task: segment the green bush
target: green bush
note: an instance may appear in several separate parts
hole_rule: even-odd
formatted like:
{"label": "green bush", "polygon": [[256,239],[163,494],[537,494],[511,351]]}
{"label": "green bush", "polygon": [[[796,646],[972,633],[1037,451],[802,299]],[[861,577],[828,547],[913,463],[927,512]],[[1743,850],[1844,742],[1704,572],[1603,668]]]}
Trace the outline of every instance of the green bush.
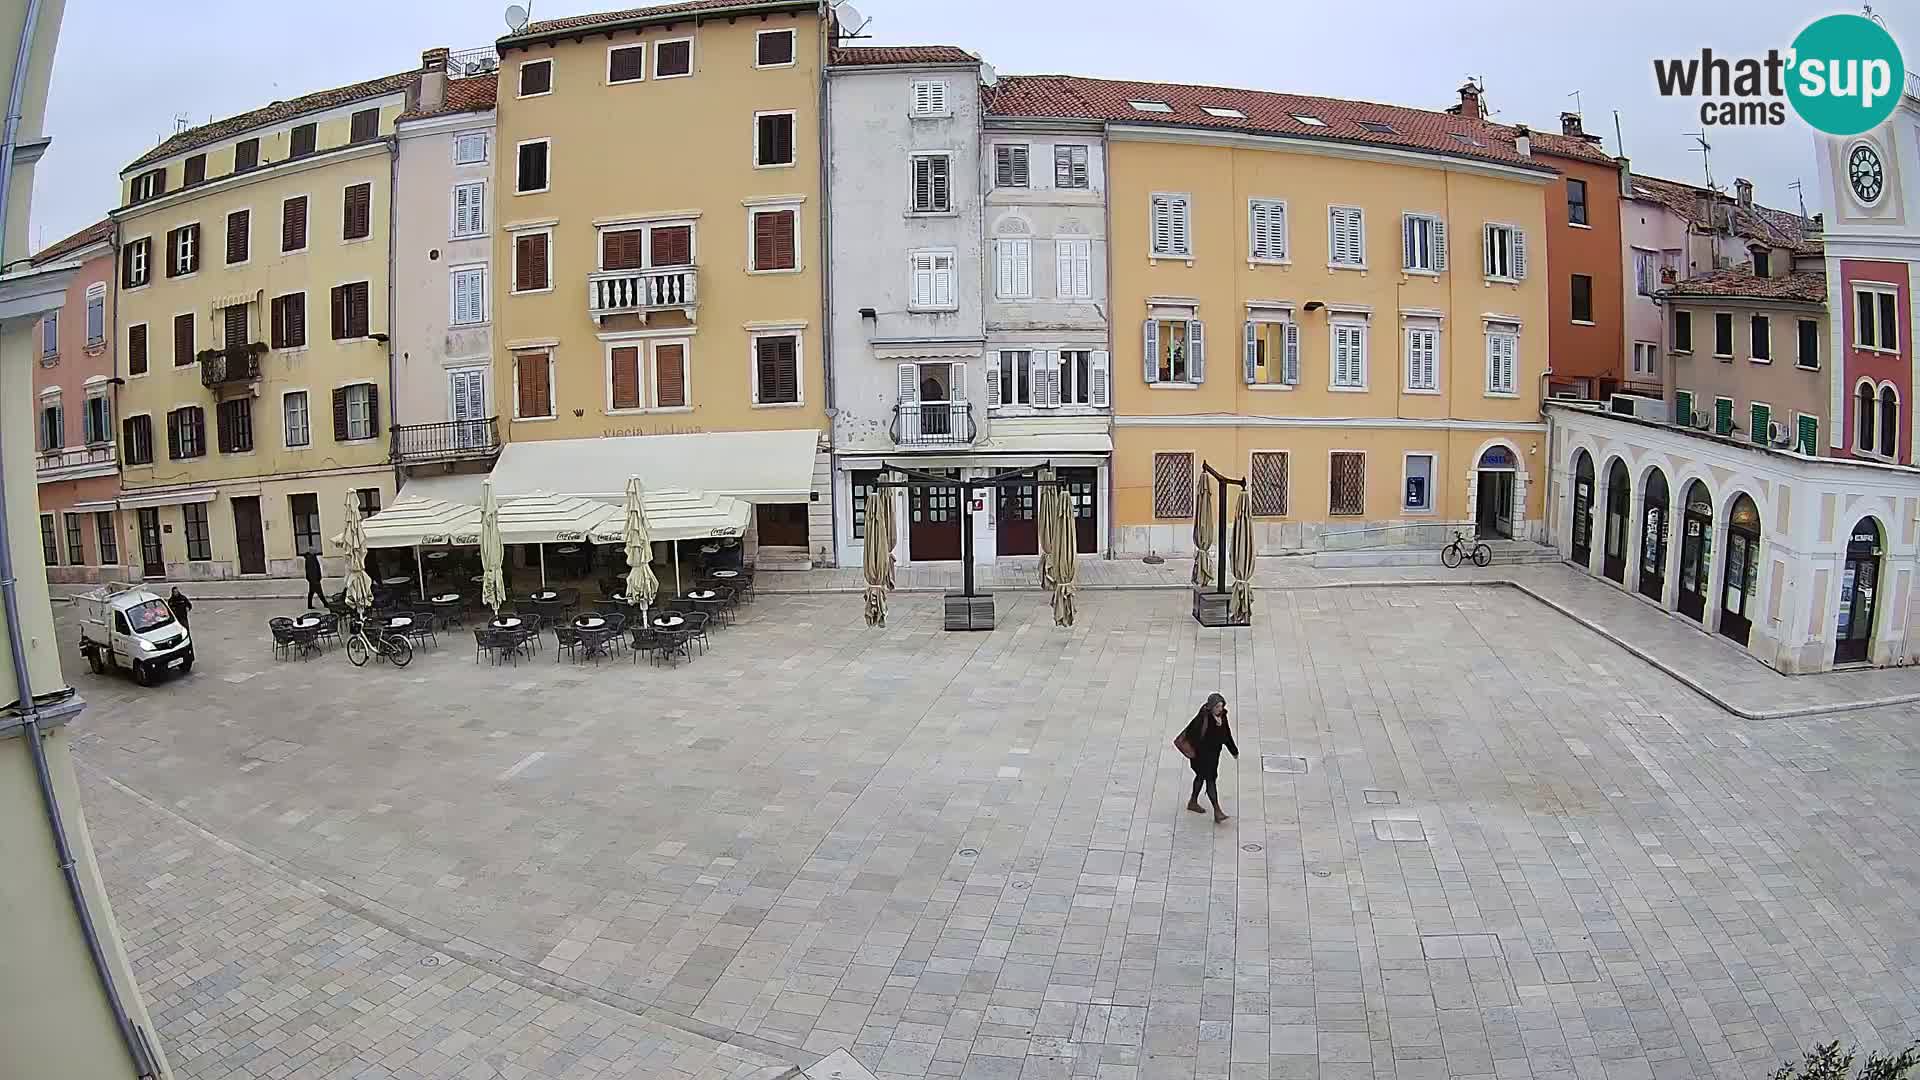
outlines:
{"label": "green bush", "polygon": [[[1856,1055],[1852,1050],[1842,1055],[1838,1040],[1828,1044],[1819,1045],[1805,1054],[1799,1062],[1784,1064],[1771,1076],[1771,1080],[1849,1080]],[[1903,1080],[1920,1064],[1920,1047],[1910,1047],[1894,1057],[1886,1057],[1877,1052],[1870,1054],[1854,1080]]]}

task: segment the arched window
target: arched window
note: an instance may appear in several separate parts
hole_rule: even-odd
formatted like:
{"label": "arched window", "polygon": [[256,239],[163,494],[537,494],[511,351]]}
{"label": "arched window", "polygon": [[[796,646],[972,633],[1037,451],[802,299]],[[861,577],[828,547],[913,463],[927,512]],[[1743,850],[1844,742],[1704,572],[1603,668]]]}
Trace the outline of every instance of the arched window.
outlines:
{"label": "arched window", "polygon": [[1857,389],[1856,414],[1857,431],[1856,450],[1868,453],[1875,453],[1875,395],[1873,385],[1863,381]]}
{"label": "arched window", "polygon": [[1888,457],[1897,457],[1900,425],[1899,420],[1899,406],[1897,392],[1892,385],[1883,385],[1880,393],[1879,404],[1880,408],[1879,423],[1879,452]]}

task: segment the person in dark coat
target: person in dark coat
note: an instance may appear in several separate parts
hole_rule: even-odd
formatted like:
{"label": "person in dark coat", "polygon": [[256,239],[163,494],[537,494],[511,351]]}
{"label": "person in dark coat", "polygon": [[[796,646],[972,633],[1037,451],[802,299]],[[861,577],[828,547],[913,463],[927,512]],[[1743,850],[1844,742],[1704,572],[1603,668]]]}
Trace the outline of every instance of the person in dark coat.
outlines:
{"label": "person in dark coat", "polygon": [[190,629],[189,613],[193,605],[182,591],[175,585],[166,601],[169,608],[176,620],[185,628]]}
{"label": "person in dark coat", "polygon": [[1228,712],[1225,699],[1220,693],[1213,693],[1181,734],[1192,749],[1190,765],[1195,775],[1187,809],[1196,813],[1205,813],[1198,800],[1203,787],[1213,807],[1214,821],[1219,822],[1227,820],[1229,816],[1222,810],[1216,787],[1219,756],[1223,746],[1237,759],[1239,752],[1228,723]]}
{"label": "person in dark coat", "polygon": [[303,554],[306,578],[309,586],[306,603],[310,607],[324,607],[326,600],[322,587],[323,576],[320,561],[317,552],[309,551]]}

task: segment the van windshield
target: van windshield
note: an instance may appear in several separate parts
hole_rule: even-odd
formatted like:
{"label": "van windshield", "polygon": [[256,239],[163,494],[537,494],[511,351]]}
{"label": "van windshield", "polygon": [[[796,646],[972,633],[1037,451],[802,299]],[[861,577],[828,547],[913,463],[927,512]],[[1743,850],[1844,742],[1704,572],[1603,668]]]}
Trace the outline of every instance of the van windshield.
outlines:
{"label": "van windshield", "polygon": [[163,600],[153,599],[126,610],[126,615],[135,633],[143,633],[169,625],[174,622],[172,612]]}

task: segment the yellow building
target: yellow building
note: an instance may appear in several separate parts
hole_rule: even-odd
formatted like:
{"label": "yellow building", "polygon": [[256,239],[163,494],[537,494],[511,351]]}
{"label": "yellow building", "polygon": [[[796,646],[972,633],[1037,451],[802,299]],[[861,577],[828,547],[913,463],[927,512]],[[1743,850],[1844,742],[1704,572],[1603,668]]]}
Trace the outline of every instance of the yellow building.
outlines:
{"label": "yellow building", "polygon": [[[800,563],[831,546],[827,457],[814,449],[826,418],[822,316],[820,102],[828,29],[814,0],[714,1],[541,21],[500,39],[494,297],[495,378],[507,444],[496,476],[536,475],[548,486],[584,494],[622,491],[626,476],[552,475],[569,450],[541,443],[692,435],[688,457],[705,460],[738,452],[729,432],[812,432],[793,441],[801,461],[768,462],[786,473],[719,492],[757,503],[750,538],[768,562]],[[688,486],[670,474],[642,477],[649,486]]]}
{"label": "yellow building", "polygon": [[394,122],[416,90],[418,73],[406,72],[286,101],[176,134],[122,170],[122,206],[115,211],[119,263],[115,330],[124,385],[119,394],[126,561],[151,577],[200,578],[301,574],[299,557],[339,531],[349,490],[371,511],[390,499],[393,489],[382,390],[389,384],[389,234]]}
{"label": "yellow building", "polygon": [[1438,541],[1453,528],[1477,525],[1482,534],[1527,537],[1538,533],[1544,466],[1540,395],[1548,360],[1543,188],[1555,176],[1483,121],[1392,106],[1236,90],[1056,77],[1006,79],[994,95],[996,114],[1104,121],[1108,145],[1111,294],[1114,330],[1114,548],[1123,553],[1190,551],[1195,482],[1203,465],[1250,481],[1261,552]]}

